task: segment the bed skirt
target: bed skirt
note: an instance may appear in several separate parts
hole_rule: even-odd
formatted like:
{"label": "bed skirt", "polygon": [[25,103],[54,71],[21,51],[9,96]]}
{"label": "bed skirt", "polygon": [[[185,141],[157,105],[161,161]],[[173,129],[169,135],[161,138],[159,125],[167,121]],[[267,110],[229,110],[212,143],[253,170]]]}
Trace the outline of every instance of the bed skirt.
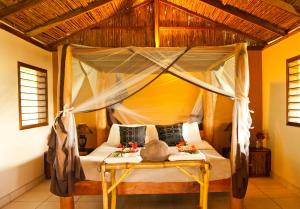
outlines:
{"label": "bed skirt", "polygon": [[[168,194],[189,193],[199,193],[199,184],[195,182],[160,182],[156,183],[148,182],[122,182],[118,187],[118,195],[123,195],[146,194]],[[74,195],[95,195],[102,194],[102,185],[101,181],[92,181],[86,180],[88,181],[81,181],[76,183],[75,186]],[[231,192],[231,178],[227,178],[229,179],[224,179],[212,181],[209,182],[209,192]]]}

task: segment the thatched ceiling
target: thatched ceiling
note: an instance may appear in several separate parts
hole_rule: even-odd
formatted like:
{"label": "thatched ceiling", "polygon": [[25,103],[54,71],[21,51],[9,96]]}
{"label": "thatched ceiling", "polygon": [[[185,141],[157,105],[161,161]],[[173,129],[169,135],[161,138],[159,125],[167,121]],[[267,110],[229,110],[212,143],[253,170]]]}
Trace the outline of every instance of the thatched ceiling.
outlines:
{"label": "thatched ceiling", "polygon": [[254,46],[263,46],[269,42],[285,35],[290,31],[300,26],[300,0],[180,0],[0,0],[0,9],[1,27],[26,39],[31,40],[43,47],[55,49],[57,45],[65,42],[97,46],[117,47],[133,45],[140,46],[156,46],[158,41],[160,46],[188,46],[211,45],[222,45],[245,41]]}

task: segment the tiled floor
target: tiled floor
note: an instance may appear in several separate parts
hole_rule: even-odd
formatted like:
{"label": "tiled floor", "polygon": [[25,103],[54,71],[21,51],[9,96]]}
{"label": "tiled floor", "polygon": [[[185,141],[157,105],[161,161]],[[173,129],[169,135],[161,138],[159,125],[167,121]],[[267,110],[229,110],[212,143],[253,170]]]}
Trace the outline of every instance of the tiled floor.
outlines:
{"label": "tiled floor", "polygon": [[[289,190],[281,184],[270,178],[252,178],[250,181],[245,201],[246,209],[300,209],[300,195]],[[119,197],[118,200],[118,209],[196,209],[198,202],[198,195],[192,195],[146,195]],[[45,181],[28,192],[27,192],[2,209],[59,209],[59,198],[53,195],[49,191],[49,181]],[[82,196],[75,198],[75,203],[76,209],[102,209],[101,196]],[[211,193],[209,196],[209,209],[229,209],[229,197],[227,193]]]}

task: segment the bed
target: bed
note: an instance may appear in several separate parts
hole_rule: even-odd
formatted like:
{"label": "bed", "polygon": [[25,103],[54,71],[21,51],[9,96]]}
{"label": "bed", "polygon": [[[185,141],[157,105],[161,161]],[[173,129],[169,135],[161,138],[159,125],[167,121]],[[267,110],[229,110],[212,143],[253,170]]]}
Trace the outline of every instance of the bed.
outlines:
{"label": "bed", "polygon": [[[163,169],[144,170],[142,169],[138,170],[130,174],[125,180],[125,182],[150,182],[154,183],[171,182],[192,182],[192,180],[174,168],[165,168]],[[229,159],[222,157],[210,144],[203,140],[200,144],[201,152],[205,154],[207,160],[211,165],[210,177],[210,181],[215,181],[225,179],[229,179],[231,176],[230,163]],[[103,162],[105,158],[113,152],[118,149],[114,146],[107,144],[109,143],[105,143],[100,146],[96,148],[93,152],[86,156],[80,156],[81,161],[84,171],[87,180],[94,181],[100,181],[99,162]],[[176,147],[169,147],[170,152],[174,152],[176,149]],[[197,170],[190,170],[192,173],[197,174]],[[117,173],[117,177],[121,174]]]}
{"label": "bed", "polygon": [[[202,149],[212,162],[216,162],[213,169],[219,167],[225,170],[231,170],[231,176],[223,172],[212,171],[209,191],[231,191],[232,208],[243,208],[243,199],[246,193],[248,182],[248,155],[251,121],[248,93],[249,89],[249,70],[247,52],[245,43],[233,45],[216,47],[145,48],[141,47],[113,48],[103,48],[80,46],[71,46],[65,45],[59,48],[60,63],[58,104],[61,111],[57,118],[62,122],[55,127],[56,134],[50,145],[58,144],[60,146],[52,146],[53,160],[60,159],[57,165],[53,163],[58,187],[62,185],[67,192],[61,195],[56,192],[61,198],[61,209],[74,208],[73,198],[68,195],[101,194],[101,185],[97,175],[97,166],[93,165],[93,158],[99,158],[97,163],[101,163],[101,156],[97,156],[99,151],[109,150],[110,143],[102,145],[90,155],[82,159],[83,164],[88,180],[76,182],[74,191],[67,188],[73,188],[73,180],[81,179],[81,167],[77,145],[76,124],[74,118],[74,113],[96,112],[96,119],[97,135],[105,136],[98,141],[106,138],[105,132],[108,122],[106,111],[110,109],[117,114],[121,112],[136,113],[132,110],[121,108],[121,103],[141,91],[166,73],[186,81],[195,86],[204,89],[203,107],[198,106],[184,115],[180,115],[182,111],[172,112],[164,111],[168,114],[179,114],[171,123],[179,122],[177,118],[185,118],[185,122],[193,116],[200,116],[199,110],[203,110],[204,129],[208,140],[212,140],[214,123],[213,116],[215,109],[216,94],[234,99],[232,123],[231,152],[231,161],[224,159],[212,149]],[[197,192],[197,184],[170,170],[166,170],[170,175],[168,179],[154,178],[159,180],[148,179],[161,173],[149,172],[147,179],[137,172],[131,176],[118,187],[118,194],[156,194]],[[149,120],[142,115],[137,118],[146,124]],[[58,182],[68,178],[68,183]],[[89,87],[90,93],[86,92],[85,86]],[[93,168],[93,172],[89,171],[88,167]],[[161,121],[155,124],[166,124]],[[197,108],[197,114],[192,112]],[[160,105],[160,102],[151,105]],[[69,126],[66,132],[65,125]],[[152,114],[160,116],[160,113]],[[175,85],[174,91],[178,90]],[[62,123],[64,128],[59,127]]]}
{"label": "bed", "polygon": [[[185,175],[176,168],[163,168],[161,169],[142,169],[136,170],[127,176],[127,178],[122,182],[118,188],[118,194],[158,194],[181,193],[193,193],[199,191],[198,186],[194,180]],[[90,194],[101,194],[101,184],[100,165],[111,153],[117,150],[116,145],[119,143],[118,134],[119,136],[118,127],[120,125],[114,124],[111,130],[107,141],[98,147],[88,155],[79,157],[86,177],[86,181],[77,182],[75,186],[75,194],[81,195]],[[199,131],[196,122],[187,126],[184,124],[183,134],[186,140],[198,145],[201,151],[205,156],[207,161],[211,164],[210,179],[210,191],[217,192],[230,192],[230,187],[231,173],[230,160],[221,156],[209,143],[201,139]],[[154,126],[148,124],[147,129],[146,140],[147,140],[156,134]],[[189,168],[185,168],[194,175],[198,174],[197,169]],[[177,152],[177,148],[171,146],[169,150],[171,154]],[[117,179],[121,175],[122,171],[116,173]]]}

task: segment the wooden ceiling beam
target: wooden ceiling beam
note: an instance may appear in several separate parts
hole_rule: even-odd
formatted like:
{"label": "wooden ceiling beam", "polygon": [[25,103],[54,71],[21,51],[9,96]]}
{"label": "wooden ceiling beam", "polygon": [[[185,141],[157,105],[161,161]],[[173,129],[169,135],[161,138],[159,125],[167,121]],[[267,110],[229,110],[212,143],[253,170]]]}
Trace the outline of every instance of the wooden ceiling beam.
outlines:
{"label": "wooden ceiling beam", "polygon": [[26,32],[26,35],[33,37],[41,33],[62,23],[72,19],[83,14],[93,10],[108,3],[112,1],[113,0],[96,0],[84,7],[79,8],[50,20],[49,21],[30,30]]}
{"label": "wooden ceiling beam", "polygon": [[292,14],[297,16],[300,17],[300,8],[292,5],[284,1],[280,0],[261,0],[271,5],[281,9]]}
{"label": "wooden ceiling beam", "polygon": [[35,5],[43,1],[44,0],[24,0],[17,3],[7,7],[1,9],[0,12],[0,19],[2,19],[10,15],[20,11],[26,9]]}
{"label": "wooden ceiling beam", "polygon": [[266,44],[266,41],[256,37],[252,35],[236,29],[229,26],[225,24],[217,22],[209,18],[198,13],[194,11],[192,11],[186,8],[168,1],[166,0],[160,0],[160,2],[173,7],[190,14],[199,18],[201,18],[206,20],[212,22],[218,26],[226,30],[228,30],[238,34],[240,34],[260,43],[264,45]]}
{"label": "wooden ceiling beam", "polygon": [[277,25],[271,23],[256,16],[252,15],[251,14],[230,5],[224,5],[221,1],[217,0],[198,0],[206,4],[214,7],[230,14],[245,20],[249,22],[262,27],[282,36],[286,35],[288,31],[282,28]]}
{"label": "wooden ceiling beam", "polygon": [[[159,31],[166,30],[223,30],[227,28],[220,26],[163,26],[161,25],[157,28],[159,28]],[[152,25],[148,25],[146,26],[97,26],[90,29],[93,30],[100,30],[98,29],[105,30],[139,30],[152,29],[155,27]]]}
{"label": "wooden ceiling beam", "polygon": [[85,30],[93,28],[98,26],[101,22],[106,21],[120,15],[124,15],[129,13],[133,10],[131,9],[136,9],[143,6],[151,4],[153,1],[151,0],[149,1],[145,1],[138,4],[130,8],[126,7],[124,8],[120,11],[113,15],[102,20],[101,21],[94,24],[88,26],[70,34],[47,45],[52,48],[56,47],[61,43],[62,43],[67,40],[71,37]]}
{"label": "wooden ceiling beam", "polygon": [[0,21],[0,28],[12,34],[13,34],[18,37],[34,45],[46,50],[50,51],[54,51],[55,49],[52,48],[47,46],[46,44],[42,43],[39,41],[34,39],[27,36],[23,33],[22,32],[15,29],[10,26],[7,25]]}
{"label": "wooden ceiling beam", "polygon": [[221,26],[216,27],[214,26],[161,26],[160,25],[159,30],[224,30],[225,28]]}

